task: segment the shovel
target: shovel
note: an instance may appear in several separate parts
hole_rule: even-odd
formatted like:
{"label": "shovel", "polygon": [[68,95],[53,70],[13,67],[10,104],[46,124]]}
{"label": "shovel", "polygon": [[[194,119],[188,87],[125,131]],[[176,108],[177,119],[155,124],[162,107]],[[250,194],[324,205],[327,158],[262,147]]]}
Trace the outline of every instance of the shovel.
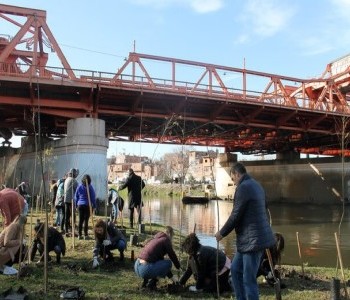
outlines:
{"label": "shovel", "polygon": [[276,276],[274,270],[272,259],[270,251],[270,249],[266,249],[266,252],[268,259],[271,271],[272,274],[274,279],[274,285],[276,297],[276,300],[282,300],[281,294],[281,290],[280,281]]}

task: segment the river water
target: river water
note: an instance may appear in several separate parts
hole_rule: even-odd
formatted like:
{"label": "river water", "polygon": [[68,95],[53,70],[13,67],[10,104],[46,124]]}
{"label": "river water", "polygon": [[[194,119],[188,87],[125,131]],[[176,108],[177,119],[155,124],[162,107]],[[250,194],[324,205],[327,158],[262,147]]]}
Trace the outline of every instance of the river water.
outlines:
{"label": "river water", "polygon": [[[340,225],[340,236],[338,235],[340,250],[344,268],[348,267],[350,263],[350,239],[349,235],[350,225],[349,207],[345,206],[345,211],[342,219],[342,206],[315,206],[299,204],[276,204],[269,206],[273,231],[282,233],[285,239],[285,249],[282,256],[282,264],[301,265],[301,262],[309,266],[337,267],[337,250],[335,232],[339,233]],[[232,210],[232,202],[211,200],[208,205],[183,205],[181,199],[175,198],[144,198],[143,217],[143,223],[147,226],[150,222],[166,225],[170,225],[179,230],[185,235],[195,230],[203,245],[217,246],[214,235],[219,227],[225,223]],[[231,258],[234,252],[235,236],[233,232],[220,242],[219,247],[225,251]],[[300,259],[297,238],[298,233],[301,256]],[[127,217],[125,209],[123,217]]]}

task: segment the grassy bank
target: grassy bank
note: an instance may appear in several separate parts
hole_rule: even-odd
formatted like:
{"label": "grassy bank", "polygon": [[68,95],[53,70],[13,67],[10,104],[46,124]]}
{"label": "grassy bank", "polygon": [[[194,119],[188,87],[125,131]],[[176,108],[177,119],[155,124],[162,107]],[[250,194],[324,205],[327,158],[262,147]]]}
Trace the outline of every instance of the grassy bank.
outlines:
{"label": "grassy bank", "polygon": [[[168,183],[170,184],[147,184],[143,190],[143,194],[147,196],[160,197],[166,197],[173,196],[182,197],[183,194],[186,194],[194,196],[204,196],[205,192],[203,187],[201,184],[193,185],[188,185],[174,184]],[[119,192],[121,196],[125,199],[127,199],[127,189],[126,189]],[[112,184],[108,186],[110,187],[117,188],[118,185]]]}
{"label": "grassy bank", "polygon": [[[17,290],[21,285],[28,291],[29,299],[58,299],[61,292],[71,287],[81,287],[86,293],[85,299],[182,299],[186,298],[197,299],[212,299],[217,295],[188,292],[188,287],[193,281],[188,282],[186,288],[173,288],[168,279],[160,279],[157,291],[140,290],[142,280],[135,275],[131,258],[132,251],[136,258],[144,240],[152,236],[156,231],[163,230],[161,226],[154,224],[146,224],[144,234],[138,234],[138,245],[128,245],[124,261],[118,261],[119,253],[115,250],[115,262],[110,266],[102,265],[96,269],[91,269],[92,259],[92,249],[94,244],[92,240],[82,241],[75,239],[74,248],[72,238],[66,238],[68,250],[60,265],[53,263],[48,264],[48,280],[46,292],[44,282],[44,265],[29,264],[26,270],[27,274],[20,278],[9,276],[0,275],[0,293],[11,287]],[[282,275],[282,282],[287,286],[282,291],[282,299],[302,300],[307,299],[331,299],[330,284],[331,278],[337,275],[335,270],[327,268],[305,267],[305,272],[303,277],[299,266],[287,266],[283,265],[279,268]],[[275,299],[274,289],[259,279],[260,299]],[[177,231],[174,241],[176,252],[179,252],[180,235]],[[187,258],[179,253],[181,263],[185,267]],[[128,241],[130,240],[130,234],[137,234],[125,227]],[[219,297],[225,299],[231,299],[231,293],[225,293]],[[350,272],[345,269],[345,276],[349,279]],[[29,226],[27,226],[27,234],[29,235]],[[125,219],[124,225],[128,224]],[[337,276],[340,277],[340,271]]]}

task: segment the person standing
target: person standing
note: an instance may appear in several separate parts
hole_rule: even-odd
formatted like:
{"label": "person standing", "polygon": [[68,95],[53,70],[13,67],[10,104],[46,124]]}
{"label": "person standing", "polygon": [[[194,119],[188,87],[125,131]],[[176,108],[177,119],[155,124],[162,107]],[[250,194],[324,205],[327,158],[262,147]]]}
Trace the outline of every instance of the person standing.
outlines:
{"label": "person standing", "polygon": [[[152,290],[156,290],[156,285],[158,280],[157,277],[161,277],[163,278],[167,277],[176,283],[178,279],[171,273],[172,262],[179,271],[180,267],[180,263],[172,245],[172,241],[174,234],[173,228],[171,226],[167,226],[165,232],[158,232],[153,238],[149,240],[141,251],[138,258],[135,262],[134,267],[135,272],[139,277],[143,278],[143,282],[142,287],[146,287]],[[169,259],[164,259],[164,255],[168,255]]]}
{"label": "person standing", "polygon": [[118,213],[123,211],[124,203],[124,199],[119,195],[118,191],[114,188],[110,188],[108,194],[108,203],[112,205],[112,211],[110,216],[113,223],[117,223]]}
{"label": "person standing", "polygon": [[0,191],[0,210],[2,215],[4,219],[4,225],[5,227],[11,224],[17,216],[24,212],[26,202],[24,198],[15,190],[10,188],[6,188]]}
{"label": "person standing", "polygon": [[88,234],[88,224],[90,216],[90,211],[96,208],[96,200],[95,191],[91,183],[91,177],[87,174],[85,174],[82,179],[81,183],[76,190],[74,199],[75,203],[75,206],[78,210],[79,217],[78,230],[80,241],[83,237],[82,236],[83,225],[84,227],[84,238],[85,240],[89,239]]}
{"label": "person standing", "polygon": [[275,239],[269,223],[266,208],[265,192],[261,185],[247,173],[245,166],[241,163],[236,163],[230,170],[231,177],[236,187],[233,201],[234,205],[231,213],[225,224],[215,235],[218,242],[233,230],[236,232],[236,251],[231,266],[231,273],[234,292],[237,300],[255,300],[259,299],[259,290],[256,276],[259,268],[262,256],[266,248],[272,247],[275,243]]}
{"label": "person standing", "polygon": [[142,180],[140,176],[136,175],[133,170],[134,169],[129,169],[129,175],[125,183],[120,186],[119,185],[118,191],[128,188],[128,196],[129,202],[130,218],[129,216],[130,223],[130,227],[133,228],[134,220],[134,211],[136,207],[136,209],[138,213],[138,224],[141,224],[141,215],[142,197],[141,192],[145,185],[144,181]]}
{"label": "person standing", "polygon": [[51,215],[53,216],[54,211],[55,213],[55,219],[53,222],[53,226],[59,226],[57,211],[56,207],[55,206],[56,197],[57,191],[57,180],[53,179],[52,178],[50,185],[50,197],[51,199],[49,203],[51,207]]}
{"label": "person standing", "polygon": [[64,189],[65,175],[64,177],[58,180],[57,183],[57,189],[55,201],[56,215],[56,225],[61,227],[61,232],[63,232],[65,223],[65,214],[64,195]]}
{"label": "person standing", "polygon": [[65,216],[65,230],[66,236],[69,236],[69,232],[72,227],[73,229],[73,222],[75,222],[75,217],[74,212],[72,207],[75,193],[78,186],[78,182],[77,182],[76,178],[80,172],[76,169],[73,168],[68,172],[67,177],[64,183],[64,194]]}

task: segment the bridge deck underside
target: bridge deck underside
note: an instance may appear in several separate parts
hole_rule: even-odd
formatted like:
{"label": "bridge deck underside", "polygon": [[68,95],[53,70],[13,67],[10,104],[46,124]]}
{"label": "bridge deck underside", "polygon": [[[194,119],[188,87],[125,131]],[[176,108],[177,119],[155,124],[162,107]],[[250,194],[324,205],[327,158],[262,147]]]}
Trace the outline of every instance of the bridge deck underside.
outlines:
{"label": "bridge deck underside", "polygon": [[49,137],[58,137],[66,135],[66,123],[68,119],[83,117],[99,118],[106,122],[106,134],[111,140],[134,141],[195,145],[222,146],[228,150],[246,153],[273,153],[293,150],[298,151],[309,149],[320,153],[330,149],[339,149],[341,126],[344,119],[342,115],[256,102],[243,100],[239,97],[225,101],[205,96],[177,95],[170,92],[157,93],[147,90],[132,88],[128,89],[88,83],[74,83],[46,81],[29,82],[22,78],[16,81],[3,78],[0,82],[0,127],[9,129],[16,135],[34,135],[40,128],[40,132]]}

